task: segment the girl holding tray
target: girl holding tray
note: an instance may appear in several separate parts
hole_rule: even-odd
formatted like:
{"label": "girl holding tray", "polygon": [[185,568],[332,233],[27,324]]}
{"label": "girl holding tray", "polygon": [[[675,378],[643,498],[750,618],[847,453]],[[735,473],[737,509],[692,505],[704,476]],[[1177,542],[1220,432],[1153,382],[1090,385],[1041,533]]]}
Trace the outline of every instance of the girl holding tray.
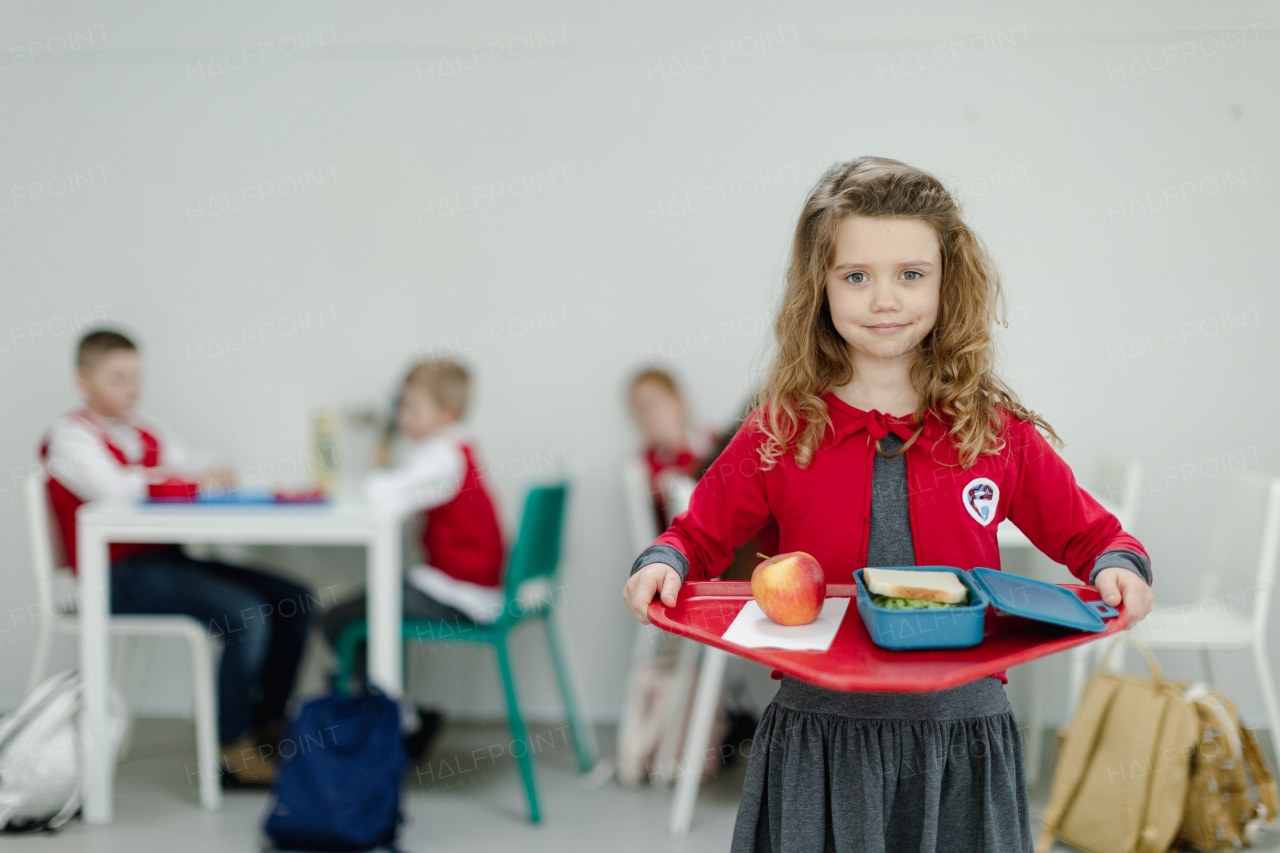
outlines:
{"label": "girl holding tray", "polygon": [[[670,608],[682,582],[712,580],[728,565],[734,550],[772,520],[778,524],[780,552],[806,550],[823,566],[828,583],[851,583],[853,570],[866,566],[1000,566],[995,528],[1008,517],[1046,554],[1098,589],[1108,604],[1124,603],[1132,626],[1151,610],[1150,563],[1142,546],[1082,488],[1046,438],[1061,444],[1048,422],[1025,406],[995,373],[991,324],[1002,319],[1000,283],[994,266],[943,185],[934,176],[896,161],[866,156],[828,170],[807,199],[796,229],[785,293],[775,325],[778,349],[756,409],[699,483],[687,511],[636,560],[623,593],[628,606],[643,624],[655,594]],[[1004,672],[953,688],[923,693],[841,693],[786,677],[756,731],[733,839],[735,851],[1030,851],[1032,846],[1020,734],[1004,691]]]}

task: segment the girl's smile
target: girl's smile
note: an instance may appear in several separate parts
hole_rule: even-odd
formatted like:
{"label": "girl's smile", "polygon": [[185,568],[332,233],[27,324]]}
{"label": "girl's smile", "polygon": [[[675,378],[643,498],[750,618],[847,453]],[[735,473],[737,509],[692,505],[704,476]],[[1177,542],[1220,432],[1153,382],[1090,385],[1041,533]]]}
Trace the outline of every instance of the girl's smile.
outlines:
{"label": "girl's smile", "polygon": [[906,323],[883,323],[865,327],[874,333],[887,336],[895,334],[904,329],[909,328],[910,324]]}

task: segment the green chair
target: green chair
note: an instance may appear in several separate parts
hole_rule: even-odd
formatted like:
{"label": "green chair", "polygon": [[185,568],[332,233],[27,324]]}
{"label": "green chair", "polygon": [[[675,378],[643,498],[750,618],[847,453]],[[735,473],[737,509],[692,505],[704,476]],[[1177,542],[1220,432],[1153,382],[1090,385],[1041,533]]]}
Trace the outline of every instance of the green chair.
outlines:
{"label": "green chair", "polygon": [[[509,725],[514,744],[524,744],[523,754],[516,755],[528,801],[530,822],[541,821],[533,756],[536,744],[531,743],[520,708],[508,642],[511,630],[532,616],[542,620],[573,739],[580,772],[589,773],[594,766],[593,743],[582,715],[554,612],[556,578],[567,489],[565,482],[531,489],[527,497],[518,538],[508,562],[505,579],[505,607],[496,623],[459,626],[455,621],[403,620],[402,636],[406,642],[483,643],[493,645],[507,705]],[[349,625],[339,637],[337,648],[339,665],[344,676],[353,672],[357,646],[367,638],[367,622],[363,620]],[[517,597],[522,583],[544,577],[549,585],[548,594],[523,602]],[[339,676],[339,684],[348,680]]]}

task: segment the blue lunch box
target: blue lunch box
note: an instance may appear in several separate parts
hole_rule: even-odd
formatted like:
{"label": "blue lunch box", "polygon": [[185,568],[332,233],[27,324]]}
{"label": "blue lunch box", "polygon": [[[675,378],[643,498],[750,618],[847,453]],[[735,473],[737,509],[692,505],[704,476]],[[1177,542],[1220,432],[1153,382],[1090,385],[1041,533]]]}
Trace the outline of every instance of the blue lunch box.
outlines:
{"label": "blue lunch box", "polygon": [[854,572],[858,610],[874,644],[890,650],[957,648],[976,646],[984,636],[984,617],[987,606],[1018,616],[1087,632],[1101,632],[1106,629],[1102,618],[1118,616],[1118,610],[1100,601],[1085,602],[1070,591],[1056,585],[986,568],[976,568],[969,572],[949,566],[916,566],[912,567],[884,567],[915,571],[940,571],[955,574],[968,590],[968,604],[964,606],[915,610],[882,608],[873,603],[860,569]]}

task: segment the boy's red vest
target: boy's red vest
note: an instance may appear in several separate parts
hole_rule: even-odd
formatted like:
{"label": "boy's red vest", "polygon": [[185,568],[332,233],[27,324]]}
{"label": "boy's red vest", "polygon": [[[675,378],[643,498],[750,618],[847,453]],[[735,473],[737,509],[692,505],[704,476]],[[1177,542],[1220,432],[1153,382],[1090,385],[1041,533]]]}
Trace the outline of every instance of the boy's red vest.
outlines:
{"label": "boy's red vest", "polygon": [[[66,561],[74,574],[77,568],[76,512],[85,501],[57,480],[52,471],[48,472],[47,489],[50,503],[61,537]],[[114,543],[109,546],[111,564],[130,556],[166,549],[173,546],[153,543]],[[82,421],[100,437],[106,449],[122,467],[130,464],[123,451],[112,442],[106,432],[85,411],[76,411],[72,416]],[[155,435],[135,425],[143,448],[143,456],[139,464],[145,468],[156,468],[160,465],[161,452],[159,442]],[[39,448],[39,457],[47,469],[49,441],[47,436]]]}
{"label": "boy's red vest", "polygon": [[461,448],[465,458],[466,468],[459,493],[449,502],[425,511],[421,541],[424,561],[454,578],[487,587],[499,586],[504,554],[502,538],[495,510],[470,446],[463,444]]}

